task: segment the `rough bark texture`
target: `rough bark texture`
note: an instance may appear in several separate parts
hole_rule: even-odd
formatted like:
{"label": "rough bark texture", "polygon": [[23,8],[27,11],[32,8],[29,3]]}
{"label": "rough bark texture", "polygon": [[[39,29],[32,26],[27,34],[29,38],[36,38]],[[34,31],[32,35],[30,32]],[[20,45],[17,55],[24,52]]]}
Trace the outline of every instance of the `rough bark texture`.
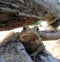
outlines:
{"label": "rough bark texture", "polygon": [[[59,11],[55,11],[55,7],[50,3],[49,5],[49,2],[46,1],[45,3],[44,0],[39,0],[41,1],[37,0],[38,1],[34,0],[0,0],[0,30],[7,30],[19,27],[28,25],[37,21],[37,19],[42,19],[47,20],[50,25],[52,23],[57,20],[55,19],[58,18],[56,12],[57,12]],[[53,1],[52,2],[53,4]]]}

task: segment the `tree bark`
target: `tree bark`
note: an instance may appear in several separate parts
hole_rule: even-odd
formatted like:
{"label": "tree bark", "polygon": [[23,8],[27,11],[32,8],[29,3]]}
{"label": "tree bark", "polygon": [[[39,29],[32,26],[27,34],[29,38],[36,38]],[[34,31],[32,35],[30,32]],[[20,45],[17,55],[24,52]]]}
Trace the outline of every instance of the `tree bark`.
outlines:
{"label": "tree bark", "polygon": [[59,17],[56,16],[55,12],[59,12],[55,10],[56,8],[51,4],[56,3],[52,1],[51,3],[50,0],[47,1],[43,0],[0,0],[0,31],[7,30],[9,30],[23,26],[29,25],[36,22],[37,21],[39,20],[37,19],[44,20],[45,20],[50,24],[54,22],[55,22],[56,18],[56,17],[59,18]]}

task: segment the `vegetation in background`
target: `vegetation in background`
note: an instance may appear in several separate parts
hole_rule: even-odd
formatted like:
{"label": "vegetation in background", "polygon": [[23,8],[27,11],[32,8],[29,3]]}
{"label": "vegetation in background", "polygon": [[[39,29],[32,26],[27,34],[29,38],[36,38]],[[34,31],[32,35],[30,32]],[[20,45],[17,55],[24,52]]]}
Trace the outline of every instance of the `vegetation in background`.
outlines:
{"label": "vegetation in background", "polygon": [[38,21],[30,25],[40,25],[41,21],[39,19]]}

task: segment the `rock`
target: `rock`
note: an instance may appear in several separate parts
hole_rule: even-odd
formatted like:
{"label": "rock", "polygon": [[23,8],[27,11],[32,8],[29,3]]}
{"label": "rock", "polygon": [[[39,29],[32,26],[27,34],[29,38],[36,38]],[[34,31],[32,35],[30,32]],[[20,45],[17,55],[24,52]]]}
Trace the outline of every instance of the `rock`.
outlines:
{"label": "rock", "polygon": [[1,62],[2,60],[2,59],[6,62],[29,62],[27,61],[32,62],[33,62],[31,58],[27,53],[23,45],[21,45],[23,44],[19,42],[15,42],[11,40],[10,42],[5,43],[5,45],[2,45],[0,48],[0,56],[2,57]]}
{"label": "rock", "polygon": [[38,55],[37,57],[33,59],[35,62],[60,62],[60,61],[53,57],[48,51],[45,50],[43,51],[39,54]]}

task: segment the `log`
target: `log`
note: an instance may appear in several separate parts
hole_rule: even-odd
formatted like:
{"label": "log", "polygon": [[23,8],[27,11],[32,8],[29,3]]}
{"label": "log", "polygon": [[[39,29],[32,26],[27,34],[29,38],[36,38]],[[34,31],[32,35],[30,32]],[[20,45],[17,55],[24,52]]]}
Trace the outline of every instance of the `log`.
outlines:
{"label": "log", "polygon": [[39,31],[39,35],[41,36],[44,41],[47,40],[56,40],[60,39],[60,31]]}
{"label": "log", "polygon": [[29,25],[36,22],[37,20],[38,22],[38,19],[42,20],[46,20],[49,24],[50,26],[50,24],[55,22],[56,20],[56,18],[60,18],[59,13],[60,15],[60,10],[58,6],[57,8],[57,2],[55,5],[56,0],[53,1],[51,0],[46,1],[48,0],[0,0],[0,31],[7,30],[9,30],[23,26]]}

